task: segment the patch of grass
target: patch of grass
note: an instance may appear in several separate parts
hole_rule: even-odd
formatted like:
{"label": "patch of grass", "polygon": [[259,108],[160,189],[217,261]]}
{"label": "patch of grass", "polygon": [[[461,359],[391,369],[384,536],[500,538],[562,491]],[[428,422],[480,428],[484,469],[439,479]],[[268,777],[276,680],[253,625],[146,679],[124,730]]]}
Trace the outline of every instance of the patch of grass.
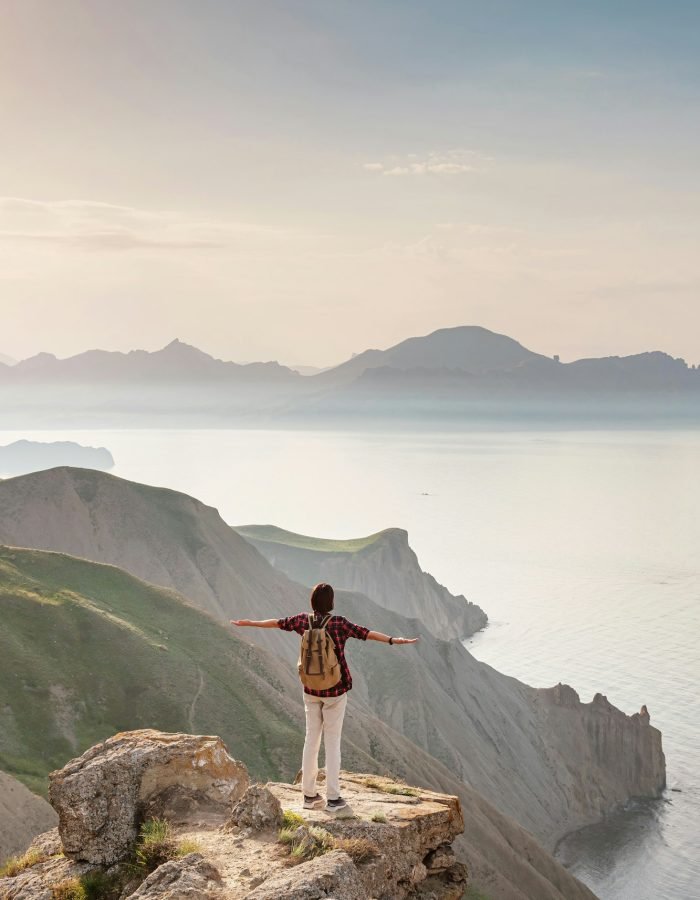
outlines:
{"label": "patch of grass", "polygon": [[370,777],[363,780],[363,784],[366,786],[382,792],[394,795],[401,795],[417,797],[421,794],[414,788],[400,784],[381,781],[376,778]]}
{"label": "patch of grass", "polygon": [[201,848],[197,842],[188,840],[179,842],[175,840],[169,822],[163,819],[151,818],[142,823],[130,868],[137,874],[145,877],[165,862],[175,859],[179,859],[193,852],[200,852]]}
{"label": "patch of grass", "polygon": [[387,816],[383,813],[376,813],[371,816],[371,821],[377,823],[387,823]]}
{"label": "patch of grass", "polygon": [[77,894],[77,900],[82,900],[83,896],[87,900],[118,900],[121,892],[122,882],[118,875],[108,875],[100,870],[83,875],[79,880],[84,894]]}
{"label": "patch of grass", "polygon": [[52,886],[51,891],[52,900],[87,900],[88,896],[82,883],[82,880],[77,878],[69,878]]}
{"label": "patch of grass", "polygon": [[469,887],[463,896],[464,900],[491,900],[488,896],[480,891],[474,887]]}
{"label": "patch of grass", "polygon": [[190,854],[201,852],[202,848],[198,842],[190,840],[180,841],[176,846],[176,854],[177,858],[181,858]]}
{"label": "patch of grass", "polygon": [[292,810],[286,809],[283,810],[282,829],[295,828],[305,824],[305,820],[302,815]]}
{"label": "patch of grass", "polygon": [[380,855],[378,847],[372,842],[365,838],[359,837],[351,837],[347,838],[336,839],[335,844],[336,849],[344,850],[351,857],[355,863],[360,864],[366,862]]}
{"label": "patch of grass", "polygon": [[144,822],[141,826],[138,839],[134,853],[134,867],[139,873],[149,874],[162,864],[178,857],[178,845],[173,837],[170,824],[166,820],[153,818]]}
{"label": "patch of grass", "polygon": [[298,864],[317,857],[336,848],[337,842],[333,835],[323,828],[316,826],[307,827],[303,826],[294,828],[290,827],[281,829],[278,836],[278,841],[288,848],[291,864]]}
{"label": "patch of grass", "polygon": [[19,856],[11,857],[4,865],[0,867],[0,877],[15,877],[27,869],[41,862],[45,861],[48,857],[39,851],[35,850],[31,850]]}

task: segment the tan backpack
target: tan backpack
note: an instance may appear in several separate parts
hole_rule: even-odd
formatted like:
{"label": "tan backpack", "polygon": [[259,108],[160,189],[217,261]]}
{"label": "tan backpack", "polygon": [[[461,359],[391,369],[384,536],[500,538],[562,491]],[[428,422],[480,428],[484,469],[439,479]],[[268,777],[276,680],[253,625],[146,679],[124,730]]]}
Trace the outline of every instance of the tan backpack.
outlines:
{"label": "tan backpack", "polygon": [[327,615],[323,618],[320,625],[315,628],[313,622],[314,616],[309,613],[309,627],[302,636],[298,668],[300,678],[304,686],[314,690],[326,690],[337,685],[340,680],[340,669],[333,640],[325,629],[331,617]]}

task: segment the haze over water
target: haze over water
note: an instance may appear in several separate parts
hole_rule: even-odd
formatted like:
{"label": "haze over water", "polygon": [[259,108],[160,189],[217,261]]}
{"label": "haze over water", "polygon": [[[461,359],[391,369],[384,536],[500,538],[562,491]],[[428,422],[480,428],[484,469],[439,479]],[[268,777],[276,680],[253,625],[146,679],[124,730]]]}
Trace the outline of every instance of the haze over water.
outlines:
{"label": "haze over water", "polygon": [[700,483],[697,478],[700,432],[659,431],[444,433],[439,434],[200,430],[0,433],[1,444],[23,437],[108,446],[116,459],[115,475],[184,491],[215,507],[230,524],[271,523],[305,534],[339,538],[365,535],[390,526],[404,527],[423,567],[451,589],[482,605],[492,624],[467,644],[476,657],[537,687],[570,682],[588,702],[597,691],[630,714],[646,702],[654,724],[663,731],[670,789],[661,801],[637,803],[605,824],[574,835],[560,849],[561,858],[604,900],[688,900],[699,895],[700,863],[696,849],[700,818],[698,660],[700,576]]}

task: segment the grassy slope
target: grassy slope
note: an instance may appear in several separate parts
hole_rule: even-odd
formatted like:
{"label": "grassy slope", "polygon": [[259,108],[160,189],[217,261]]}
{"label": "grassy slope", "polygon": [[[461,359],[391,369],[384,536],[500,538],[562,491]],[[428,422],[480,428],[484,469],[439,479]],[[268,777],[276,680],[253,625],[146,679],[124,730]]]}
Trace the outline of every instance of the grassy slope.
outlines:
{"label": "grassy slope", "polygon": [[46,774],[96,742],[120,730],[152,726],[167,731],[213,732],[222,735],[233,755],[244,760],[257,778],[288,777],[296,771],[302,746],[301,723],[282,695],[283,686],[274,673],[276,660],[268,662],[265,653],[241,641],[209,617],[187,604],[177,593],[149,585],[116,568],[55,553],[1,547],[0,558],[0,766],[37,792],[44,792]]}
{"label": "grassy slope", "polygon": [[379,539],[386,532],[382,531],[362,538],[343,540],[327,539],[297,534],[272,525],[249,525],[239,527],[235,525],[234,530],[244,536],[252,539],[282,544],[298,548],[324,552],[335,552],[354,553],[362,550],[369,546]]}

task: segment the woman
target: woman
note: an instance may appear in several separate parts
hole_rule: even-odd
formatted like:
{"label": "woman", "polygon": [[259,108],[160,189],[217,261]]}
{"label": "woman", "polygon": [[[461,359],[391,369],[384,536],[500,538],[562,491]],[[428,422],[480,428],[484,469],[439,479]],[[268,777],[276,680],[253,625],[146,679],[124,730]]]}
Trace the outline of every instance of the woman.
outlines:
{"label": "woman", "polygon": [[243,627],[277,628],[302,635],[311,627],[320,627],[324,623],[333,643],[341,677],[334,686],[321,691],[304,686],[304,700],[306,720],[306,733],[302,765],[302,781],[304,796],[304,808],[313,809],[323,806],[324,800],[317,791],[318,757],[322,735],[324,740],[326,763],[326,810],[333,813],[348,806],[340,795],[339,780],[341,757],[341,733],[347,702],[347,693],[352,687],[352,678],[344,654],[345,641],[350,637],[362,640],[374,640],[392,645],[416,643],[417,638],[392,637],[352,623],[342,616],[330,615],[334,606],[334,590],[329,584],[321,583],[312,588],[311,598],[312,618],[306,612],[282,619],[257,620],[231,620],[231,624]]}

